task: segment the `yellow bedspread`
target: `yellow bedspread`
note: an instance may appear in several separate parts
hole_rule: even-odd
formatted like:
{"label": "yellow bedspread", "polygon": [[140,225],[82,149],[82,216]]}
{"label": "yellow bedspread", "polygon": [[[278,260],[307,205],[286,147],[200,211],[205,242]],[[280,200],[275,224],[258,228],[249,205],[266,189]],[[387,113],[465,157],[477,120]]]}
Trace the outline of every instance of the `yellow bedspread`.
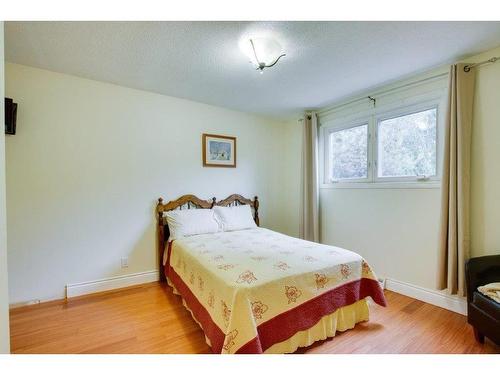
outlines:
{"label": "yellow bedspread", "polygon": [[325,316],[370,295],[379,304],[386,305],[383,293],[369,265],[356,253],[336,247],[318,244],[290,237],[266,229],[258,228],[247,230],[192,236],[174,241],[170,246],[166,268],[168,277],[183,297],[209,338],[214,351],[222,353],[260,353],[304,330],[311,328]]}

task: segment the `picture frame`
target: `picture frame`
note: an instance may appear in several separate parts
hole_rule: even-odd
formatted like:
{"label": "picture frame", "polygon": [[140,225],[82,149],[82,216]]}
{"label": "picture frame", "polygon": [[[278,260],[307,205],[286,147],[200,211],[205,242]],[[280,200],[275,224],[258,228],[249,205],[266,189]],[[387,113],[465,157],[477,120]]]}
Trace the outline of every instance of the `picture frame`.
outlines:
{"label": "picture frame", "polygon": [[217,167],[236,168],[236,137],[222,135],[208,134],[202,134],[202,159],[204,167]]}

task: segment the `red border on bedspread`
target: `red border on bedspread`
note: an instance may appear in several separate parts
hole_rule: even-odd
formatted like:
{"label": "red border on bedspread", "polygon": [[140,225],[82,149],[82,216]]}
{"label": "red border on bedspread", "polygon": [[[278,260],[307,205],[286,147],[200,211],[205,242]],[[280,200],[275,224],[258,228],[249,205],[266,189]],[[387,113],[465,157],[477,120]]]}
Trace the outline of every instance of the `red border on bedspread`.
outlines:
{"label": "red border on bedspread", "polygon": [[[328,291],[292,309],[282,313],[256,327],[259,335],[238,349],[237,353],[262,353],[274,344],[287,340],[299,331],[306,330],[314,326],[322,317],[332,313],[339,308],[356,302],[369,296],[379,305],[386,306],[386,300],[378,281],[366,278],[361,278]],[[196,319],[202,327],[205,334],[210,340],[213,353],[221,353],[226,334],[212,320],[209,313],[170,265],[171,242],[168,244],[167,259],[164,270],[166,275],[174,285],[183,298]]]}

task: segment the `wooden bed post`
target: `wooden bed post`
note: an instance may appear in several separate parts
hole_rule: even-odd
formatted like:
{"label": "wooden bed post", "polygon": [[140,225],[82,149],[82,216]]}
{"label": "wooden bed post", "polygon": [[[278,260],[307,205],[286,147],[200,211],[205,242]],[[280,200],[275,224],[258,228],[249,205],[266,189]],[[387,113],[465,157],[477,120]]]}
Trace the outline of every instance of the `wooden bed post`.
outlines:
{"label": "wooden bed post", "polygon": [[158,217],[158,224],[157,228],[158,236],[158,256],[159,274],[159,278],[160,282],[166,281],[166,277],[162,268],[163,264],[163,255],[165,244],[164,232],[163,211],[163,199],[161,196],[158,200],[157,209],[156,209]]}
{"label": "wooden bed post", "polygon": [[261,226],[259,224],[259,218],[258,213],[259,203],[257,195],[256,197],[255,195],[253,204],[254,206],[254,220],[257,226]]}
{"label": "wooden bed post", "polygon": [[158,223],[157,225],[158,247],[158,256],[159,280],[162,281],[166,281],[166,278],[164,270],[163,258],[165,250],[170,234],[166,220],[163,216],[163,213],[177,209],[182,209],[183,205],[187,209],[192,209],[196,208],[209,209],[214,207],[216,203],[216,198],[214,197],[209,200],[203,200],[193,195],[184,195],[174,201],[164,202],[162,197],[158,198],[158,202],[156,206],[156,214]]}

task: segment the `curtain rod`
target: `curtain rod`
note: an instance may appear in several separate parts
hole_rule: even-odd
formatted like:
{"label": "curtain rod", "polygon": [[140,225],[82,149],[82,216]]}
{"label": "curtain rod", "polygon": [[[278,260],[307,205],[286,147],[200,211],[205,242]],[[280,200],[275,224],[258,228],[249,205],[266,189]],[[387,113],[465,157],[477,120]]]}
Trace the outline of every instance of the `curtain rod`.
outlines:
{"label": "curtain rod", "polygon": [[[379,96],[383,96],[384,94],[414,86],[429,81],[443,77],[448,75],[448,71],[440,73],[437,73],[425,78],[418,80],[409,82],[405,84],[398,86],[380,90],[381,91],[373,90],[370,95],[370,96],[374,97]],[[358,96],[348,100],[341,102],[336,105],[332,105],[324,107],[321,109],[317,110],[317,113],[321,115],[325,115],[338,109],[344,107],[348,106],[367,99],[367,96]],[[464,71],[469,72],[471,68],[479,66],[485,64],[500,61],[500,57],[493,57],[489,59],[478,63],[469,64],[464,66]]]}
{"label": "curtain rod", "polygon": [[[406,89],[407,88],[417,86],[434,80],[443,78],[449,74],[448,71],[434,74],[424,78],[416,80],[405,80],[406,83],[398,85],[396,83],[390,84],[383,86],[378,91],[375,89],[370,92],[370,97],[375,98],[380,97],[390,93]],[[371,100],[365,95],[357,96],[349,100],[344,101],[332,106],[323,107],[323,109],[317,110],[318,114],[323,116],[344,107],[349,106],[362,101],[363,100]],[[382,88],[387,86],[390,88]]]}
{"label": "curtain rod", "polygon": [[496,61],[500,60],[500,57],[493,57],[489,59],[478,63],[475,63],[467,65],[464,66],[464,72],[468,72],[472,69],[471,68],[483,65],[483,64],[492,63],[496,62]]}

